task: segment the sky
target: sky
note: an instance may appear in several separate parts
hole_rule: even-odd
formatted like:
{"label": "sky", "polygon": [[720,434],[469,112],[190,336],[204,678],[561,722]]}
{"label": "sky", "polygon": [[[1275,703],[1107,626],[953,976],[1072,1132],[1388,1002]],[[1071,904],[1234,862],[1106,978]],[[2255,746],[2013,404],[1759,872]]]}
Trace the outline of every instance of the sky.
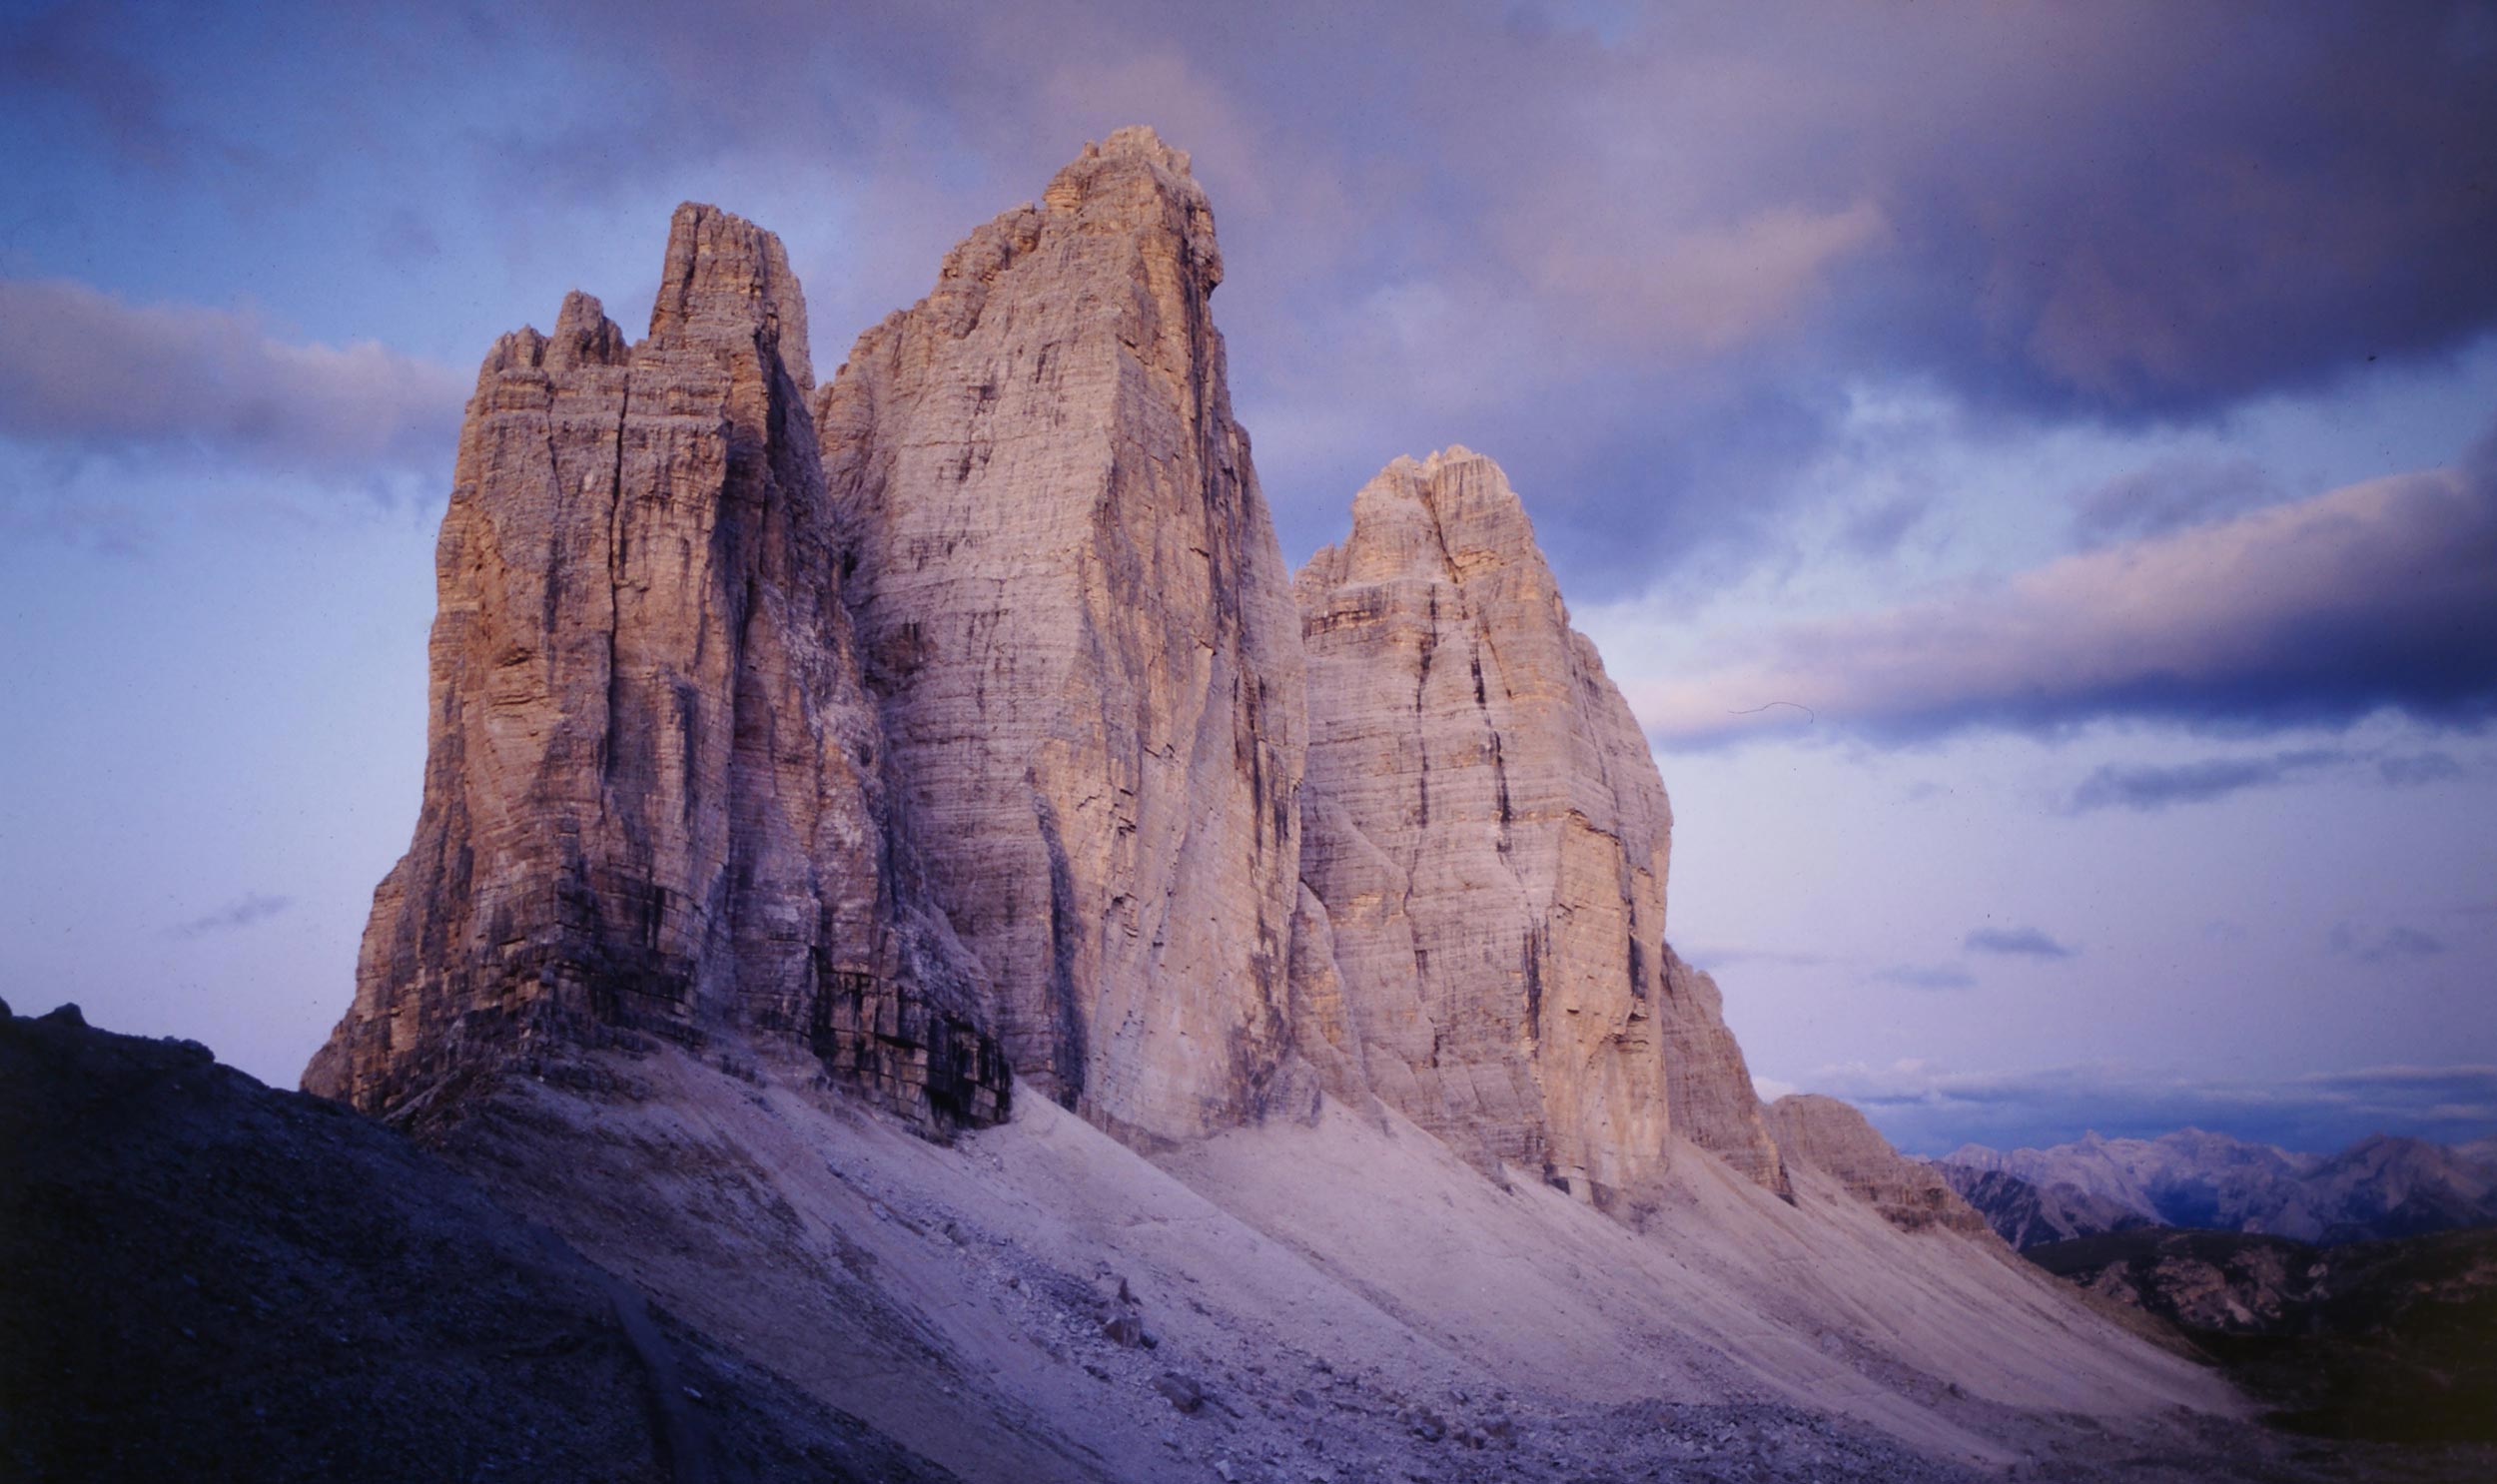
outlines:
{"label": "sky", "polygon": [[1461,441],[1502,461],[1573,606],[1648,731],[1678,812],[1668,932],[1716,977],[1762,1090],[1847,1096],[1911,1151],[2207,1127],[2318,1150],[2376,1130],[2460,1139],[2497,1129],[2497,4],[1300,5],[952,4],[0,4],[0,993],[21,1013],[72,1000],[108,1028],[196,1039],[285,1086],[346,1007],[371,890],[407,845],[419,796],[432,553],[462,401],[490,341],[586,288],[628,327],[646,319],[672,205],[709,200],[778,231],[807,290],[818,362],[930,287],[944,250],[1115,127],[1142,121],[1190,152],[1216,207],[1228,275],[1213,305],[1285,556],[1295,564],[1344,529],[1351,492],[1388,459]]}

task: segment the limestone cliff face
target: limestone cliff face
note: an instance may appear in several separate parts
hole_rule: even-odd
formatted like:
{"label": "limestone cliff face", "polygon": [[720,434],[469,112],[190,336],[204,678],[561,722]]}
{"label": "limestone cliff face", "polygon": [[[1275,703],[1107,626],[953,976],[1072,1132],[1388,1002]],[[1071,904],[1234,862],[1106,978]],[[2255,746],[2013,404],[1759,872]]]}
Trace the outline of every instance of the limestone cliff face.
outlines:
{"label": "limestone cliff face", "polygon": [[1722,995],[1712,976],[1687,964],[1667,943],[1665,969],[1668,1104],[1673,1127],[1683,1136],[1718,1155],[1753,1181],[1786,1197],[1793,1193],[1781,1151],[1765,1118],[1741,1049],[1723,1018]]}
{"label": "limestone cliff face", "polygon": [[1303,727],[1297,617],[1246,437],[1229,408],[1224,350],[1207,305],[1223,273],[1209,205],[1187,162],[1147,130],[1125,130],[1092,148],[1051,183],[1042,203],[1002,215],[954,249],[931,296],[866,333],[816,406],[851,612],[904,796],[904,812],[945,912],[993,977],[989,1009],[1016,1072],[1111,1129],[1148,1140],[1194,1136],[1253,1112],[1285,1044],[1286,974],[1297,877]]}
{"label": "limestone cliff face", "polygon": [[829,385],[815,387],[801,292],[773,236],[706,206],[676,213],[647,338],[632,345],[588,297],[569,298],[553,333],[505,336],[480,370],[441,535],[425,796],[412,851],[378,890],[354,1003],[305,1085],[372,1110],[396,1110],[548,1038],[597,1041],[606,1027],[736,1042],[805,1075],[818,1069],[932,1128],[999,1116],[1015,1076],[1139,1144],[1196,1138],[1322,1090],[1388,1102],[1471,1157],[1634,1209],[1685,1138],[1781,1192],[1786,1178],[1712,982],[1675,958],[1663,935],[1671,809],[1639,728],[1563,605],[1522,508],[1495,464],[1463,449],[1393,464],[1358,495],[1351,536],[1289,580],[1231,400],[1209,299],[1223,277],[1210,208],[1183,154],[1127,129],[952,251],[929,298],[867,332]]}
{"label": "limestone cliff face", "polygon": [[632,347],[586,295],[568,298],[551,338],[526,329],[498,341],[478,373],[439,543],[425,794],[412,850],[378,890],[353,1007],[306,1074],[306,1088],[380,1112],[552,1032],[625,1024],[691,1041],[727,1028],[813,1051],[829,1072],[924,1123],[996,1116],[1007,1079],[998,1048],[975,1028],[981,972],[932,910],[886,804],[884,749],[841,601],[808,394],[812,376],[800,290],[775,237],[716,209],[687,205],[675,213],[648,338]]}
{"label": "limestone cliff face", "polygon": [[1357,494],[1350,538],[1317,554],[1295,579],[1308,667],[1310,729],[1302,869],[1331,939],[1331,965],[1306,952],[1312,1005],[1342,1004],[1334,1045],[1381,1098],[1479,1162],[1507,1164],[1605,1204],[1635,1198],[1663,1171],[1673,1130],[1729,1153],[1756,1179],[1779,1185],[1777,1155],[1759,1122],[1748,1077],[1705,979],[1671,975],[1664,930],[1671,808],[1641,732],[1588,641],[1574,631],[1521,505],[1494,462],[1454,447],[1423,462],[1399,458]]}
{"label": "limestone cliff face", "polygon": [[1791,1163],[1815,1167],[1837,1178],[1850,1192],[1876,1207],[1890,1223],[1910,1231],[1939,1228],[1973,1236],[1990,1234],[1988,1223],[1930,1165],[1901,1156],[1852,1104],[1820,1095],[1795,1095],[1781,1099],[1769,1108],[1769,1119],[1779,1145]]}

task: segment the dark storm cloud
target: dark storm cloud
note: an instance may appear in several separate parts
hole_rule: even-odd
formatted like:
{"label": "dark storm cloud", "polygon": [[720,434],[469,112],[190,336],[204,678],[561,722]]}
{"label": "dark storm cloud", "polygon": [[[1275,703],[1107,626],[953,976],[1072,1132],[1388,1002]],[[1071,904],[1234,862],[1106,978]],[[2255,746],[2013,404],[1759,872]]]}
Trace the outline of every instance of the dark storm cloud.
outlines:
{"label": "dark storm cloud", "polygon": [[195,938],[249,927],[285,912],[293,905],[291,898],[257,892],[253,892],[208,914],[167,929],[167,937]]}
{"label": "dark storm cloud", "polygon": [[291,344],[270,336],[249,316],[188,306],[137,307],[73,282],[0,280],[0,435],[39,447],[79,450],[176,449],[202,447],[271,468],[363,469],[385,463],[436,474],[446,466],[466,388],[456,372],[366,343],[343,348]]}
{"label": "dark storm cloud", "polygon": [[2077,957],[2079,951],[2034,928],[2011,929],[1980,927],[1966,935],[1963,946],[1967,950],[2004,956],[2032,958],[2046,960],[2062,960]]}
{"label": "dark storm cloud", "polygon": [[2184,1127],[2198,1127],[2299,1150],[2331,1151],[2376,1131],[2450,1141],[2478,1136],[2497,1128],[2497,1067],[2385,1067],[2264,1082],[2243,1082],[2162,1075],[2122,1066],[2066,1067],[2020,1072],[1952,1073],[1915,1063],[1891,1067],[1834,1067],[1798,1081],[1800,1087],[1855,1102],[1903,1150],[1934,1156],[1969,1141],[2005,1148],[2065,1143],[2092,1129],[2108,1137],[2150,1137]]}
{"label": "dark storm cloud", "polygon": [[[2431,721],[2477,726],[2497,712],[2497,470],[2484,443],[2461,467],[2385,477],[2222,521],[2063,558],[2001,581],[1968,584],[1885,612],[1793,625],[1757,639],[1718,670],[1632,690],[1632,702],[1659,741],[1704,744],[1768,728],[1754,712],[1768,701],[1790,702],[1828,723],[1893,737],[1926,737],[1982,725],[2050,733],[2101,718],[2133,717],[2233,730],[2348,722],[2388,706]],[[2255,786],[2321,760],[2288,753],[2267,763],[2204,764],[2181,770],[2115,770],[2085,785],[2075,807],[2148,806]]]}

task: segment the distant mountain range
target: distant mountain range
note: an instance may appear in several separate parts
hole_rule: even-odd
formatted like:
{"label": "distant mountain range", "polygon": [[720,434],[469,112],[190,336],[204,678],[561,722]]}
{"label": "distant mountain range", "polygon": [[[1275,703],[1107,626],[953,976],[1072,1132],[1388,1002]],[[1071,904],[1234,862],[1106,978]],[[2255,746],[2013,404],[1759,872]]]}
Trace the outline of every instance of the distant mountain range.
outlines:
{"label": "distant mountain range", "polygon": [[2008,1241],[2020,1248],[2146,1226],[2201,1228],[2260,1233],[2323,1244],[2397,1237],[2497,1222],[2497,1137],[2449,1147],[2408,1136],[2371,1135],[2330,1156],[2296,1152],[2190,1127],[2151,1139],[2106,1139],[2092,1132],[2072,1143],[2007,1151],[1971,1143],[1934,1162],[1944,1177]]}

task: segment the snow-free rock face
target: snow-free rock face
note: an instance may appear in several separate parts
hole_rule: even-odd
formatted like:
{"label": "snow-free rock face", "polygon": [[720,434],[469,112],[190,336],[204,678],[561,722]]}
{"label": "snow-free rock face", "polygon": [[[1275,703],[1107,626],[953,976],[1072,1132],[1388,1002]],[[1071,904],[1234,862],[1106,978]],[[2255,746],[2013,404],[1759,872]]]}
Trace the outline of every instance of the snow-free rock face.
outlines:
{"label": "snow-free rock face", "polygon": [[412,849],[377,892],[352,1009],[305,1075],[308,1090],[386,1111],[546,1035],[623,1025],[693,1042],[726,1029],[815,1054],[829,1072],[924,1124],[995,1117],[1008,1088],[998,1048],[976,1029],[979,971],[925,899],[885,804],[884,749],[840,600],[814,431],[805,404],[812,377],[800,290],[775,237],[716,209],[688,204],[675,213],[648,338],[632,347],[588,296],[569,297],[551,338],[526,329],[499,340],[479,371],[438,546],[425,792]]}
{"label": "snow-free rock face", "polygon": [[1752,1180],[1783,1195],[1792,1194],[1782,1155],[1768,1127],[1740,1046],[1723,1018],[1722,995],[1712,976],[1681,959],[1668,942],[1665,948],[1668,1114],[1677,1133],[1716,1154]]}
{"label": "snow-free rock face", "polygon": [[1223,273],[1209,205],[1184,156],[1138,128],[1117,133],[1057,175],[1041,203],[999,216],[954,249],[931,296],[866,333],[816,405],[847,595],[905,800],[904,814],[950,922],[993,976],[989,1009],[1016,1073],[1105,1126],[1147,1140],[1196,1136],[1253,1113],[1285,1046],[1286,971],[1297,888],[1302,722],[1298,634],[1282,560],[1227,390],[1224,349],[1207,304]]}
{"label": "snow-free rock face", "polygon": [[1938,1227],[1968,1235],[1989,1234],[1989,1224],[1928,1164],[1901,1155],[1851,1104],[1820,1095],[1793,1095],[1778,1100],[1767,1113],[1779,1146],[1791,1163],[1812,1166],[1838,1179],[1851,1193],[1875,1207],[1892,1224],[1909,1231]]}
{"label": "snow-free rock face", "polygon": [[[1351,536],[1314,556],[1295,581],[1307,656],[1310,729],[1301,874],[1324,912],[1342,1011],[1337,1049],[1379,1097],[1483,1166],[1505,1165],[1603,1203],[1637,1200],[1663,1170],[1674,1131],[1726,1152],[1762,1183],[1779,1186],[1778,1155],[1760,1123],[1748,1075],[1704,976],[1669,973],[1664,923],[1671,808],[1641,732],[1588,641],[1574,631],[1522,507],[1495,463],[1458,446],[1421,461],[1397,459],[1355,496]],[[1319,964],[1310,1003],[1332,1003]]]}
{"label": "snow-free rock face", "polygon": [[2008,1244],[2020,1249],[2157,1224],[2154,1219],[2067,1183],[2036,1184],[2001,1169],[1986,1169],[1945,1160],[1928,1163]]}

